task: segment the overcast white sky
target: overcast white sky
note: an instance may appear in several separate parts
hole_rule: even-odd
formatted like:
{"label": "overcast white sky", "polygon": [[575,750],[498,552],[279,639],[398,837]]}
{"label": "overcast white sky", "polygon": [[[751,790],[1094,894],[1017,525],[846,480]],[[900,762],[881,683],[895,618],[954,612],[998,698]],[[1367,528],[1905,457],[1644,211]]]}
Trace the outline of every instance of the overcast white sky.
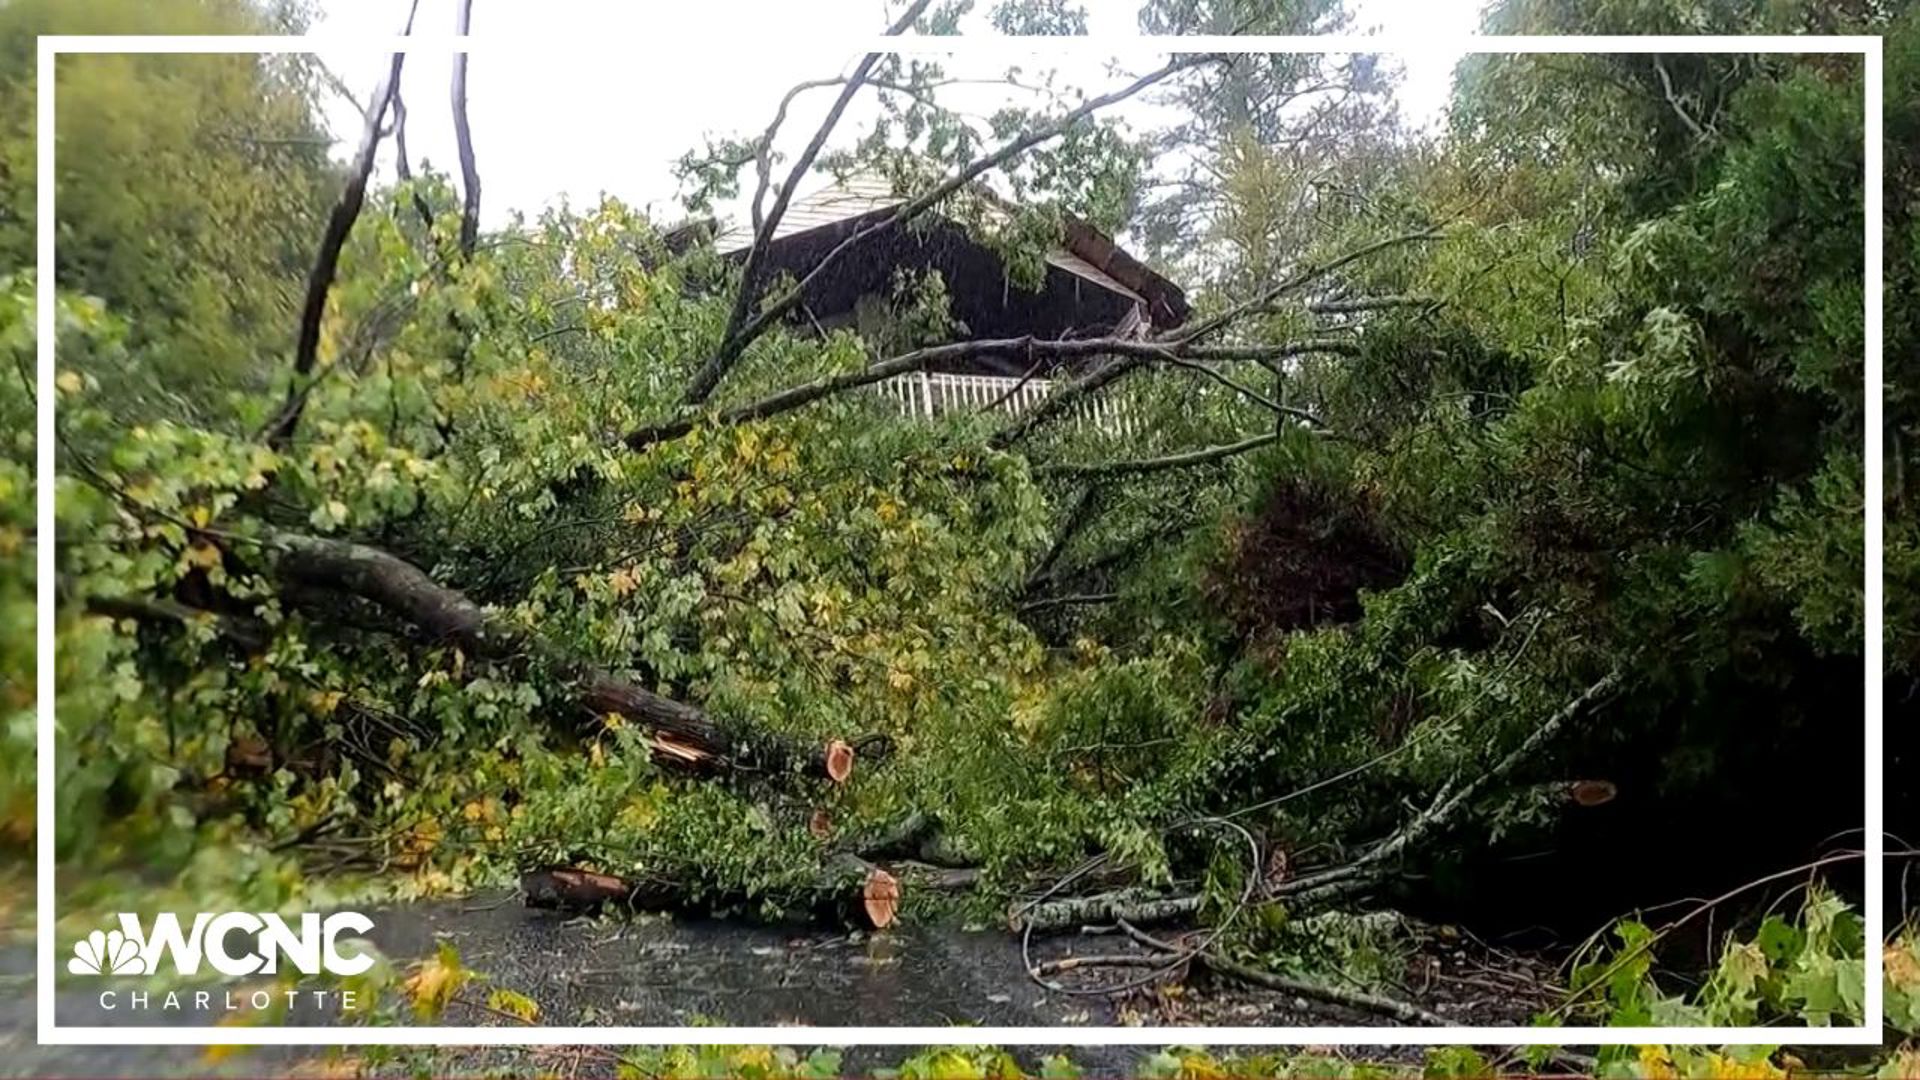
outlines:
{"label": "overcast white sky", "polygon": [[[846,70],[888,19],[882,0],[681,0],[672,4],[618,0],[474,0],[473,36],[529,44],[529,48],[479,53],[470,61],[469,110],[483,186],[483,220],[489,227],[502,224],[513,209],[533,215],[564,198],[587,206],[604,192],[668,218],[678,216],[671,163],[708,133],[723,135],[764,130],[781,95],[795,83]],[[411,157],[456,171],[448,95],[450,58],[416,53],[409,57],[403,81]],[[1482,0],[1352,0],[1361,33],[1376,29],[1412,36],[1456,37],[1476,30]],[[1407,71],[1398,96],[1402,115],[1414,123],[1433,123],[1443,116],[1456,55],[1397,57]],[[405,0],[321,0],[315,33],[393,35],[405,19]],[[1085,56],[1029,59],[1029,66],[1057,66],[1065,80],[1095,93],[1119,83],[1102,62]],[[1102,35],[1135,35],[1137,0],[1086,0],[1091,32]],[[789,155],[812,133],[834,95],[830,89],[803,95],[790,116],[782,146]],[[364,100],[377,80],[384,58],[366,53],[324,57]],[[452,33],[452,0],[420,0],[416,33]],[[997,75],[1012,57],[943,60],[952,75]],[[335,100],[328,111],[332,129],[350,145],[360,127],[354,105]],[[990,112],[1004,91],[965,88],[976,95],[962,106]],[[602,47],[584,55],[557,44],[572,34],[590,35]],[[1150,108],[1128,103],[1112,113],[1142,126],[1151,122]],[[858,132],[861,116],[851,111],[839,131]],[[686,42],[707,40],[712,48],[691,48]],[[380,167],[391,176],[390,152]]]}

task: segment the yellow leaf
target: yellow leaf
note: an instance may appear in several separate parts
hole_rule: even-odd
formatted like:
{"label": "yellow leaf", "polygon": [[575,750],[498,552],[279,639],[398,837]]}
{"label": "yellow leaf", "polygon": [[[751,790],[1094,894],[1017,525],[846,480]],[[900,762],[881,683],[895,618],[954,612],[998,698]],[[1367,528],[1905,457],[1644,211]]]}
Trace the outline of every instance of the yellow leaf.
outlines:
{"label": "yellow leaf", "polygon": [[507,1014],[529,1023],[536,1021],[540,1013],[539,1005],[527,996],[505,988],[496,988],[489,995],[487,1001],[488,1008],[496,1012]]}
{"label": "yellow leaf", "polygon": [[71,395],[80,393],[84,387],[84,381],[79,373],[69,370],[60,372],[56,379],[56,386],[61,392]]}
{"label": "yellow leaf", "polygon": [[1646,1045],[1639,1048],[1637,1057],[1640,1068],[1640,1075],[1647,1080],[1672,1080],[1678,1076],[1668,1052],[1665,1047],[1657,1045]]}
{"label": "yellow leaf", "polygon": [[1903,989],[1913,988],[1920,989],[1920,957],[1911,946],[1897,940],[1885,945],[1883,965],[1886,980],[1896,987]]}
{"label": "yellow leaf", "polygon": [[472,973],[462,966],[457,953],[450,945],[442,943],[433,957],[415,963],[410,974],[403,985],[417,1016],[424,1019],[438,1016],[457,991],[471,979]]}
{"label": "yellow leaf", "polygon": [[184,555],[184,560],[189,565],[205,569],[211,569],[220,565],[222,561],[221,551],[209,544],[197,543],[188,548]]}

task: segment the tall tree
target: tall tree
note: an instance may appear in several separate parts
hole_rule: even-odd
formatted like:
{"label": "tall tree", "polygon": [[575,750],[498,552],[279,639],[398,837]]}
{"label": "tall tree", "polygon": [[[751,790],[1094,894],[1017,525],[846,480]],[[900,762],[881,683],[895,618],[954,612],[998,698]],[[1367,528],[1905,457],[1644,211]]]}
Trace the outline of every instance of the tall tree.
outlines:
{"label": "tall tree", "polygon": [[[291,318],[338,172],[328,157],[332,139],[315,117],[318,76],[303,58],[267,55],[183,56],[98,54],[63,56],[58,65],[57,155],[59,236],[56,273],[60,284],[132,315],[131,335],[148,375],[146,402],[176,414],[220,415],[229,391],[258,387],[277,370],[269,358],[292,347]],[[291,16],[240,0],[166,0],[136,5],[99,0],[7,0],[0,10],[0,174],[0,267],[33,265],[34,153],[33,122],[34,37],[43,33],[277,33]]]}

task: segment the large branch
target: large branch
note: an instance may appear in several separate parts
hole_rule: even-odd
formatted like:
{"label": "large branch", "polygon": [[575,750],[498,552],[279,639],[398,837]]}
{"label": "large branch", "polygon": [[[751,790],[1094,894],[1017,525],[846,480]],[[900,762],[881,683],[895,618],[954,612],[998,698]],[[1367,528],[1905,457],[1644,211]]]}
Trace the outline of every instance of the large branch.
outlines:
{"label": "large branch", "polygon": [[1438,237],[1441,232],[1436,228],[1429,228],[1376,241],[1324,262],[1308,266],[1265,290],[1209,318],[1188,325],[1162,336],[1161,340],[1176,343],[1196,341],[1227,326],[1245,316],[1269,305],[1281,297],[1298,290],[1352,263],[1391,248]]}
{"label": "large branch", "polygon": [[1305,980],[1240,964],[1209,949],[1186,949],[1141,931],[1128,920],[1122,919],[1119,926],[1133,939],[1159,952],[1172,956],[1184,956],[1216,973],[1267,989],[1312,999],[1345,1008],[1377,1013],[1410,1025],[1452,1026],[1452,1022],[1442,1015],[1409,1002],[1349,988]]}
{"label": "large branch", "polygon": [[1178,346],[1178,355],[1203,360],[1234,361],[1268,361],[1317,354],[1357,356],[1361,353],[1359,345],[1351,341],[1323,339],[1311,339],[1302,341],[1273,345],[1254,345]]}
{"label": "large branch", "polygon": [[1381,295],[1377,296],[1322,300],[1309,303],[1306,308],[1311,314],[1322,315],[1351,314],[1403,307],[1430,307],[1439,305],[1444,302],[1432,296],[1416,295]]}
{"label": "large branch", "polygon": [[[462,218],[459,235],[459,249],[463,257],[471,258],[477,241],[481,189],[470,129],[467,104],[467,81],[469,53],[463,50],[454,53],[452,60],[451,101],[453,121],[464,189]],[[472,0],[456,0],[455,34],[463,38],[469,34]]]}
{"label": "large branch", "polygon": [[698,707],[654,693],[634,681],[569,656],[531,630],[511,624],[454,589],[442,585],[417,566],[381,549],[346,541],[276,531],[267,542],[280,552],[277,573],[288,583],[343,592],[366,601],[415,628],[426,640],[455,646],[471,656],[520,665],[537,662],[564,681],[574,692],[574,704],[595,718],[615,714],[649,731],[654,758],[666,765],[697,771],[734,770],[769,773],[795,771],[842,780],[851,764],[851,751],[844,742],[812,747],[768,733],[729,729]]}
{"label": "large branch", "polygon": [[[1067,398],[1066,406],[1125,373],[1119,369],[1152,359],[1163,360],[1186,355],[1201,357],[1217,355],[1217,349],[1176,349],[1164,344],[1134,339],[1106,338],[1069,340],[1020,338],[974,340],[927,347],[874,363],[862,369],[812,380],[719,413],[713,422],[724,426],[768,417],[791,411],[835,394],[933,366],[984,355],[1007,354],[1051,358],[1057,360],[1114,354],[1120,358],[1093,374],[1076,381],[1049,398],[1027,416],[1045,414],[1056,401]],[[635,451],[688,434],[696,425],[695,417],[687,416],[630,432],[622,439],[627,448]],[[1293,344],[1269,346],[1268,355],[1292,355]]]}
{"label": "large branch", "polygon": [[272,637],[271,628],[256,618],[200,608],[168,598],[154,598],[129,595],[125,596],[88,596],[86,603],[88,612],[113,618],[174,624],[183,627],[205,626],[250,654],[265,651]]}
{"label": "large branch", "polygon": [[1049,123],[1010,141],[988,155],[970,162],[924,193],[906,202],[885,218],[855,230],[832,249],[789,289],[761,308],[737,328],[732,328],[690,386],[686,403],[693,406],[703,402],[752,342],[799,305],[809,287],[851,250],[873,237],[917,218],[972,181],[1038,145],[1061,136],[1091,114],[1130,97],[1178,72],[1215,59],[1207,53],[1180,56],[1118,90],[1093,98]]}
{"label": "large branch", "polygon": [[1017,906],[1009,911],[1008,924],[1013,931],[1031,930],[1037,933],[1057,932],[1084,925],[1110,925],[1121,919],[1136,925],[1148,925],[1189,918],[1201,911],[1205,896],[1198,894],[1179,897],[1165,897],[1143,888],[1129,888],[1118,891]]}
{"label": "large branch", "polygon": [[1108,478],[1139,475],[1212,463],[1245,453],[1273,443],[1280,437],[1279,432],[1268,432],[1230,444],[1158,457],[1110,462],[1079,464],[1062,463],[1040,466],[1036,471],[1043,475],[1070,476],[1084,478]]}
{"label": "large branch", "polygon": [[[410,184],[413,180],[406,140],[406,110],[400,90],[396,84],[392,97],[392,110],[394,118],[392,128],[396,156],[395,165],[397,177],[402,184]],[[412,194],[412,204],[424,227],[430,232],[433,222],[433,213],[425,197],[416,189]]]}
{"label": "large branch", "polygon": [[[754,246],[758,247],[765,232],[765,197],[772,184],[772,150],[774,139],[785,123],[788,111],[793,101],[806,91],[844,84],[849,79],[838,76],[804,81],[792,86],[781,98],[772,121],[756,142],[755,164],[756,170],[756,189],[749,204],[750,220],[755,239]],[[855,72],[863,81],[870,69],[864,65]]]}
{"label": "large branch", "polygon": [[[406,54],[396,51],[374,91],[366,111],[361,137],[349,169],[347,182],[329,218],[306,287],[294,358],[294,373],[284,405],[261,435],[270,447],[281,449],[290,441],[299,424],[309,388],[307,382],[315,366],[326,301],[337,272],[339,256],[364,203],[385,118],[397,89]],[[410,33],[418,0],[408,15],[405,32]]]}
{"label": "large branch", "polygon": [[[782,102],[772,127],[767,130],[756,155],[761,187],[756,190],[753,207],[757,234],[744,260],[740,282],[723,336],[723,342],[732,341],[748,320],[758,290],[767,252],[797,187],[812,168],[827,139],[881,57],[877,52],[864,55],[851,75],[846,78],[838,97],[782,184],[771,207],[762,218],[759,208],[770,163],[771,144],[796,88]],[[709,397],[740,354],[726,355],[725,344],[696,374],[686,391],[684,404],[695,407]],[[888,29],[885,36],[898,36],[911,26],[930,4],[932,0],[915,0]]]}
{"label": "large branch", "polygon": [[1387,839],[1350,864],[1285,882],[1273,891],[1293,904],[1323,902],[1368,889],[1381,877],[1387,863],[1429,835],[1451,824],[1465,806],[1496,782],[1504,779],[1533,757],[1591,703],[1615,689],[1622,680],[1618,669],[1598,680],[1554,713],[1507,755],[1460,786],[1445,785],[1426,808]]}

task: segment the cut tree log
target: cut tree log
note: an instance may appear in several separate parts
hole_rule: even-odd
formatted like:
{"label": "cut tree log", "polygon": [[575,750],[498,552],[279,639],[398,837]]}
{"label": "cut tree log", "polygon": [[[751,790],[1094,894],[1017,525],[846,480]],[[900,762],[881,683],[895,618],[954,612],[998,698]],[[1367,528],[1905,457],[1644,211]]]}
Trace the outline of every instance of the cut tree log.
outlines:
{"label": "cut tree log", "polygon": [[841,854],[829,859],[813,889],[829,905],[844,908],[857,907],[856,914],[864,918],[865,924],[875,929],[884,929],[896,920],[901,894],[900,882],[891,873],[853,855]]}
{"label": "cut tree log", "polygon": [[[671,878],[618,876],[576,867],[559,866],[536,869],[522,874],[519,887],[528,906],[583,913],[612,908],[629,911],[695,911],[703,913],[752,900],[745,892],[697,898],[692,891]],[[896,921],[902,894],[901,882],[892,873],[847,853],[827,859],[811,883],[784,900],[788,913],[881,930]]]}
{"label": "cut tree log", "polygon": [[844,782],[852,772],[857,746],[885,745],[882,737],[868,736],[851,745],[837,740],[821,745],[718,720],[699,707],[657,694],[634,680],[573,658],[528,628],[517,626],[437,581],[419,567],[381,549],[346,541],[275,531],[265,542],[279,553],[277,573],[288,584],[345,593],[370,602],[414,628],[428,643],[454,646],[471,656],[522,666],[533,660],[571,685],[579,710],[596,721],[613,714],[647,731],[654,759],[663,765],[693,772],[797,773]]}
{"label": "cut tree log", "polygon": [[854,752],[851,746],[843,741],[837,739],[829,742],[825,750],[824,767],[827,777],[837,784],[843,783],[851,776],[854,760]]}
{"label": "cut tree log", "polygon": [[1611,802],[1618,794],[1617,786],[1611,781],[1600,779],[1588,779],[1570,782],[1566,788],[1567,798],[1575,804],[1584,807],[1594,807]]}
{"label": "cut tree log", "polygon": [[1118,891],[1058,900],[1027,907],[1017,906],[1009,911],[1009,927],[1014,931],[1054,932],[1072,929],[1085,925],[1110,925],[1123,921],[1136,925],[1152,925],[1190,917],[1200,911],[1202,896],[1167,897],[1142,889],[1124,889]]}
{"label": "cut tree log", "polygon": [[589,912],[611,907],[632,910],[672,910],[683,894],[666,883],[646,880],[624,878],[588,870],[568,867],[549,867],[522,874],[519,885],[528,906],[568,911]]}

